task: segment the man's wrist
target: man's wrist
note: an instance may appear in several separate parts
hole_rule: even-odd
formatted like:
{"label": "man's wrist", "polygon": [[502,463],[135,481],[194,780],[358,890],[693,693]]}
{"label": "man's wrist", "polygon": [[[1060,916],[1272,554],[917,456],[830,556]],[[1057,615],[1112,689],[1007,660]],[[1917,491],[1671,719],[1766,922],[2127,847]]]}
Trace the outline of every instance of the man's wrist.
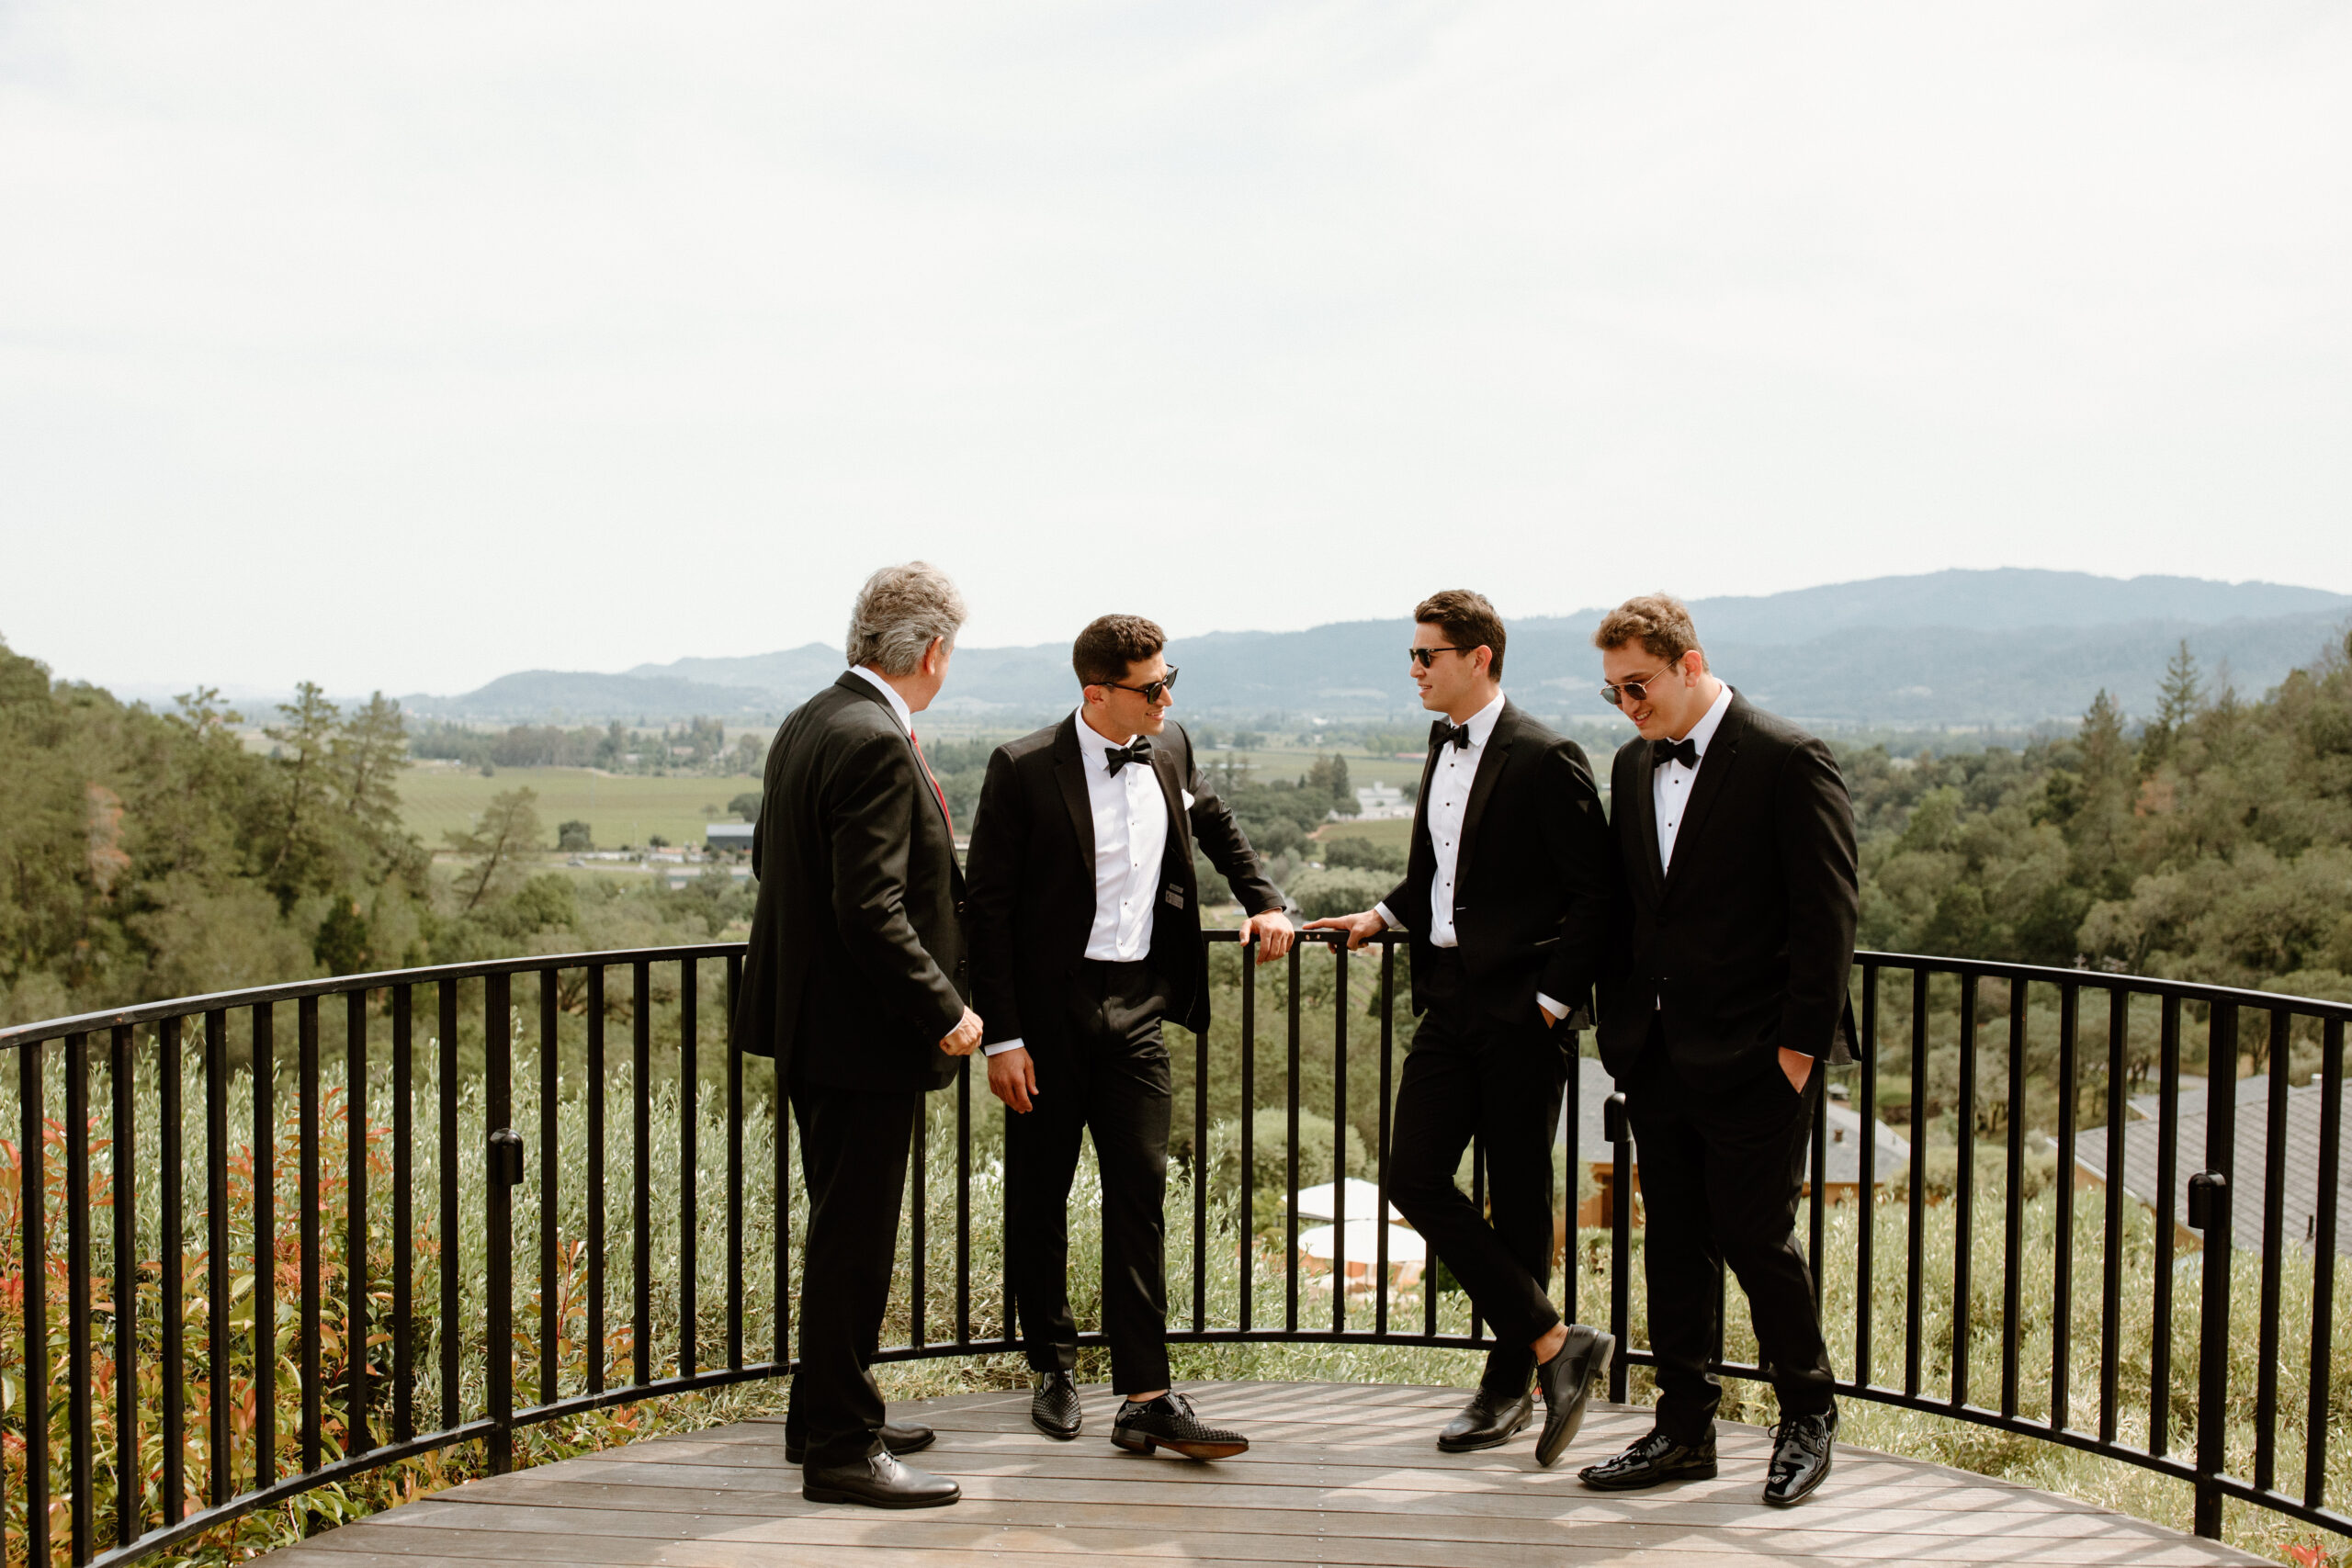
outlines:
{"label": "man's wrist", "polygon": [[1555,1022],[1566,1018],[1571,1009],[1546,994],[1539,991],[1535,998],[1540,1009]]}
{"label": "man's wrist", "polygon": [[1397,919],[1384,902],[1374,905],[1373,912],[1379,916],[1387,929],[1391,931],[1397,931],[1405,929],[1402,922]]}
{"label": "man's wrist", "polygon": [[990,1057],[1014,1050],[1023,1050],[1026,1047],[1023,1038],[1013,1039],[987,1044],[982,1047],[984,1055]]}

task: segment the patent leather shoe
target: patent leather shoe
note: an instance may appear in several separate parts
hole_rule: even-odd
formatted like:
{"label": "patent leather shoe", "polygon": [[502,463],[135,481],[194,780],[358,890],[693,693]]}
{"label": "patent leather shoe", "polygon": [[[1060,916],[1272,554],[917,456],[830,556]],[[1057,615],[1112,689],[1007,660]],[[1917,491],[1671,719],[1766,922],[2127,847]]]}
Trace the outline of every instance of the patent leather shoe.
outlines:
{"label": "patent leather shoe", "polygon": [[1769,1505],[1786,1507],[1799,1503],[1818,1488],[1831,1472],[1837,1416],[1834,1410],[1823,1414],[1785,1416],[1779,1425],[1762,1500]]}
{"label": "patent leather shoe", "polygon": [[[886,1450],[892,1454],[901,1456],[927,1449],[936,1438],[933,1428],[918,1424],[899,1424],[886,1421],[880,1433]],[[788,1463],[798,1465],[805,1461],[806,1445],[803,1440],[786,1436],[786,1457]]]}
{"label": "patent leather shoe", "polygon": [[1578,1323],[1566,1325],[1566,1340],[1559,1353],[1537,1366],[1535,1382],[1545,1401],[1545,1416],[1535,1455],[1539,1466],[1548,1467],[1556,1461],[1580,1428],[1592,1384],[1605,1377],[1615,1348],[1614,1336]]}
{"label": "patent leather shoe", "polygon": [[1483,1387],[1476,1391],[1462,1411],[1442,1427],[1437,1440],[1440,1450],[1453,1453],[1476,1451],[1501,1446],[1532,1421],[1535,1397],[1532,1388],[1519,1394],[1515,1399]]}
{"label": "patent leather shoe", "polygon": [[888,1509],[909,1509],[952,1505],[959,1499],[961,1490],[955,1481],[908,1466],[886,1450],[851,1464],[803,1470],[803,1498],[817,1503],[852,1504]]}
{"label": "patent leather shoe", "polygon": [[1080,1400],[1074,1374],[1065,1370],[1038,1375],[1033,1397],[1030,1417],[1035,1427],[1047,1437],[1067,1441],[1080,1436],[1082,1420]]}
{"label": "patent leather shoe", "polygon": [[1589,1488],[1607,1491],[1643,1489],[1676,1480],[1714,1478],[1717,1473],[1716,1448],[1711,1423],[1709,1433],[1700,1443],[1681,1444],[1657,1428],[1614,1458],[1579,1472],[1579,1480]]}

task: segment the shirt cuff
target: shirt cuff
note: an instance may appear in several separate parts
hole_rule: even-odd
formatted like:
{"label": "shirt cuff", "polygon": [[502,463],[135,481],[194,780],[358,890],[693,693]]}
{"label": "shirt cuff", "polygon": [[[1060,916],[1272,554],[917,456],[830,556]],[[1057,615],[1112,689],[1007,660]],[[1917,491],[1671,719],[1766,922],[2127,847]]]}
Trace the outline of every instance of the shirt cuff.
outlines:
{"label": "shirt cuff", "polygon": [[1390,931],[1398,931],[1406,929],[1402,922],[1398,920],[1384,903],[1374,905],[1374,911],[1380,915]]}
{"label": "shirt cuff", "polygon": [[1555,1022],[1566,1018],[1572,1010],[1540,990],[1535,997],[1538,1007]]}
{"label": "shirt cuff", "polygon": [[1021,1038],[1015,1038],[1011,1040],[987,1044],[982,1047],[984,1055],[990,1057],[1016,1049],[1025,1049],[1024,1041]]}

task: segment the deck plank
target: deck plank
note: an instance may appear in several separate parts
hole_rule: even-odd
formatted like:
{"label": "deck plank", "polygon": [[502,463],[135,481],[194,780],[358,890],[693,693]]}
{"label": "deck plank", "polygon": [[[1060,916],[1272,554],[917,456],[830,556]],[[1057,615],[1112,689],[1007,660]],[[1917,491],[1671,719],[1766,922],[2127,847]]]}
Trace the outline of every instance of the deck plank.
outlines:
{"label": "deck plank", "polygon": [[895,1407],[894,1416],[932,1423],[941,1438],[919,1462],[961,1482],[965,1500],[952,1508],[897,1513],[806,1503],[776,1417],[631,1445],[457,1488],[322,1535],[263,1560],[277,1568],[458,1568],[492,1562],[593,1564],[604,1568],[796,1568],[817,1563],[863,1568],[1065,1568],[1082,1561],[1407,1568],[1476,1561],[1485,1568],[1593,1568],[1640,1562],[1664,1568],[1915,1562],[2086,1568],[2257,1563],[2265,1561],[2110,1511],[1939,1466],[1841,1446],[1830,1483],[1801,1510],[1768,1509],[1759,1498],[1770,1436],[1754,1427],[1721,1427],[1722,1476],[1641,1494],[1598,1494],[1577,1484],[1574,1472],[1647,1431],[1648,1410],[1596,1404],[1570,1456],[1550,1472],[1532,1465],[1532,1432],[1487,1454],[1440,1454],[1434,1429],[1462,1404],[1463,1391],[1378,1385],[1238,1383],[1198,1387],[1204,1415],[1244,1427],[1255,1444],[1249,1455],[1216,1465],[1120,1454],[1104,1441],[1114,1400],[1102,1389],[1085,1390],[1086,1438],[1057,1443],[1028,1427],[1026,1392],[959,1395]]}

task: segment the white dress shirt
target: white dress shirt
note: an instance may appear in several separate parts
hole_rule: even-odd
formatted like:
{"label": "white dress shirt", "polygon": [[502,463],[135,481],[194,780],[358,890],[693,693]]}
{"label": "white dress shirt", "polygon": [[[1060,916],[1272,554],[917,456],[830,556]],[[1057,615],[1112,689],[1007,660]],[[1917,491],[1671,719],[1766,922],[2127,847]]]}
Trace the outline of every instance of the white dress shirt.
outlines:
{"label": "white dress shirt", "polygon": [[850,672],[866,681],[877,689],[886,698],[902,730],[911,736],[911,713],[905,700],[888,682],[873,671],[862,666],[852,666]]}
{"label": "white dress shirt", "polygon": [[[1082,770],[1087,784],[1094,842],[1095,913],[1083,954],[1086,958],[1108,962],[1135,962],[1149,954],[1169,828],[1169,805],[1155,769],[1147,761],[1127,763],[1114,776],[1105,754],[1114,744],[1089,724],[1081,708],[1076,718]],[[989,1056],[1023,1046],[1023,1040],[1012,1039],[984,1047]],[[1188,791],[1182,808],[1189,809],[1192,801]]]}
{"label": "white dress shirt", "polygon": [[[1455,948],[1459,942],[1453,916],[1460,841],[1471,790],[1487,742],[1502,712],[1506,698],[1500,694],[1465,721],[1469,741],[1467,748],[1442,742],[1439,758],[1430,770],[1424,800],[1425,819],[1436,862],[1430,897],[1428,939],[1434,947]],[[1569,1010],[1540,992],[1537,1003],[1555,1020],[1565,1017]],[[1408,929],[1384,903],[1375,908],[1392,930]]]}
{"label": "white dress shirt", "polygon": [[[1670,870],[1675,844],[1695,785],[1698,767],[1685,765],[1677,760],[1653,769],[1653,791],[1661,868]],[[1731,687],[1724,684],[1711,706],[1686,736],[1697,747],[1701,765],[1734,695]]]}

